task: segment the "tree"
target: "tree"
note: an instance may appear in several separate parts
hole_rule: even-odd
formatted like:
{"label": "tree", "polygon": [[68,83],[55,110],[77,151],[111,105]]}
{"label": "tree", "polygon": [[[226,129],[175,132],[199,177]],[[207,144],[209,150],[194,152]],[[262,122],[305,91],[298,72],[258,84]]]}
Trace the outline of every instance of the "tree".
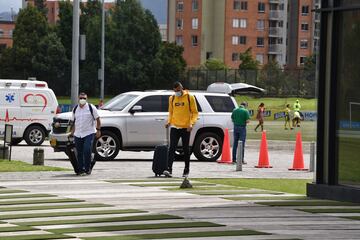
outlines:
{"label": "tree", "polygon": [[211,59],[207,59],[203,66],[205,69],[210,70],[224,70],[228,69],[228,68],[222,60],[215,58],[209,58]]}
{"label": "tree", "polygon": [[161,42],[161,38],[157,23],[150,11],[143,9],[137,0],[131,0],[123,1],[117,0],[111,14],[111,21],[107,30],[106,57],[106,64],[110,72],[105,74],[116,81],[111,87],[118,86],[123,90],[134,89],[147,89],[151,87],[152,80],[151,77],[154,76],[153,64],[152,64],[159,49]]}
{"label": "tree", "polygon": [[254,59],[253,59],[251,51],[252,51],[252,48],[250,46],[244,53],[240,53],[240,58],[241,62],[239,66],[239,69],[242,70],[258,70],[259,68],[260,62]]}
{"label": "tree", "polygon": [[50,33],[40,41],[39,45],[39,49],[35,56],[33,57],[32,61],[34,69],[37,73],[37,79],[47,81],[50,87],[56,92],[62,92],[63,95],[65,89],[70,90],[70,85],[64,76],[69,65],[69,61],[66,56],[66,52],[65,49],[56,33]]}
{"label": "tree", "polygon": [[33,69],[32,63],[32,59],[39,50],[39,43],[43,37],[47,35],[48,31],[48,24],[45,17],[35,8],[29,5],[28,7],[20,11],[17,19],[13,35],[13,57],[14,70],[17,74],[17,77],[26,78],[32,76],[36,76],[36,72]]}
{"label": "tree", "polygon": [[265,88],[269,94],[278,95],[282,93],[283,89],[284,79],[285,77],[283,72],[280,66],[276,60],[271,60],[266,64],[264,65],[261,71],[260,76],[260,81],[261,87]]}
{"label": "tree", "polygon": [[153,67],[155,75],[153,79],[154,79],[153,84],[154,88],[171,88],[173,82],[180,80],[181,76],[183,76],[186,67],[186,63],[182,55],[184,50],[184,48],[173,43],[163,42],[160,49],[156,55],[155,61],[153,61]]}
{"label": "tree", "polygon": [[0,55],[0,78],[5,79],[10,79],[15,77],[13,65],[13,49],[11,48],[7,48],[3,50]]}
{"label": "tree", "polygon": [[56,31],[66,51],[66,55],[68,59],[71,59],[72,55],[72,32],[73,12],[73,8],[71,2],[68,0],[64,1],[59,1],[59,21],[57,22]]}
{"label": "tree", "polygon": [[251,52],[253,48],[249,47],[244,53],[240,53],[240,58],[241,62],[239,66],[239,70],[240,78],[244,79],[245,82],[250,82],[251,80],[253,84],[255,84],[257,79],[257,75],[260,63],[256,60],[253,57]]}
{"label": "tree", "polygon": [[46,18],[48,11],[48,7],[47,9],[45,0],[36,0],[34,1],[34,5]]}

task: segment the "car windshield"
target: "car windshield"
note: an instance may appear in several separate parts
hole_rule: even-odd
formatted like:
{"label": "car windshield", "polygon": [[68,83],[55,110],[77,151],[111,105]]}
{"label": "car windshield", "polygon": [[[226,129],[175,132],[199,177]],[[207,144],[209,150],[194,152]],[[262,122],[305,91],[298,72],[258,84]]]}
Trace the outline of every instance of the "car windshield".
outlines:
{"label": "car windshield", "polygon": [[127,105],[137,97],[138,97],[137,95],[127,94],[121,94],[117,96],[108,101],[101,109],[105,110],[116,111],[120,111],[124,109]]}

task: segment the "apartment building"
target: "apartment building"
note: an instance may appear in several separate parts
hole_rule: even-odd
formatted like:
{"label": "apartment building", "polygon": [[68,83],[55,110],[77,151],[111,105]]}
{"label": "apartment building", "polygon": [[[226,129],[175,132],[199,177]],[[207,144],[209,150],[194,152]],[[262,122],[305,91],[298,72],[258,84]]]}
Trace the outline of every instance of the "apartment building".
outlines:
{"label": "apartment building", "polygon": [[13,43],[13,36],[12,38],[14,27],[15,29],[15,22],[13,21],[0,21],[0,54],[2,50],[8,47],[12,47]]}
{"label": "apartment building", "polygon": [[[251,46],[254,59],[265,65],[270,60],[276,60],[281,66],[298,66],[304,62],[304,58],[310,55],[313,51],[314,41],[313,26],[314,18],[312,11],[314,0],[168,0],[168,40],[184,47],[184,57],[189,67],[196,67],[204,63],[207,59],[212,57],[222,59],[226,65],[232,68],[238,68],[240,61],[239,56]],[[291,52],[287,49],[291,45]],[[287,56],[291,53],[291,59]]]}

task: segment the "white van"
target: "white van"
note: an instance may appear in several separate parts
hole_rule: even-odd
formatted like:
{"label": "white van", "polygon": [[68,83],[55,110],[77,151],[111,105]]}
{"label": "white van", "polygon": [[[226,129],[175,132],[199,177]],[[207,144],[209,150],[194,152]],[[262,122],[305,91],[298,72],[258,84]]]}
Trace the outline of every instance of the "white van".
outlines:
{"label": "white van", "polygon": [[43,81],[19,80],[8,80],[0,79],[0,137],[4,137],[5,124],[13,125],[13,140],[12,144],[16,145],[24,139],[28,145],[36,146],[41,145],[50,131],[53,118],[58,111],[58,103],[54,92],[48,88],[48,84]]}

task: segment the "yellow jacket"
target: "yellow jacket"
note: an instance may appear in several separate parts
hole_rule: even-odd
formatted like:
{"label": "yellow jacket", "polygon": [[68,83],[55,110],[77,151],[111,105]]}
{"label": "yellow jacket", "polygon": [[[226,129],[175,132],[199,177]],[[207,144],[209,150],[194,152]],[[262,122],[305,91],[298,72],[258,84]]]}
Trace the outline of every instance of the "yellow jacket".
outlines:
{"label": "yellow jacket", "polygon": [[169,97],[169,105],[168,109],[169,113],[168,119],[168,123],[173,126],[179,128],[187,128],[196,123],[198,116],[198,112],[195,97],[191,95],[186,91],[183,91],[183,95],[179,97],[178,97],[174,95]]}

